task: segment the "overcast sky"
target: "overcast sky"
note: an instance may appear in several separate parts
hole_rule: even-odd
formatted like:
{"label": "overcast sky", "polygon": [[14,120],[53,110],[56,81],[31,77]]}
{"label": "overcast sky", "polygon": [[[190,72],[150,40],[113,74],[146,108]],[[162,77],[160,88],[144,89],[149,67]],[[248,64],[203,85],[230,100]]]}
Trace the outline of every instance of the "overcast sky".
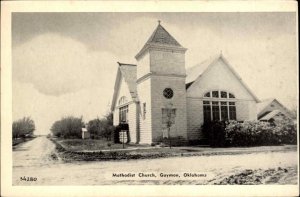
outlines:
{"label": "overcast sky", "polygon": [[139,51],[157,26],[157,20],[161,20],[161,23],[182,46],[188,48],[186,55],[186,67],[192,66],[221,52],[259,99],[274,97],[291,109],[297,105],[297,56],[296,33],[296,13],[13,13],[12,21],[13,69],[13,120],[19,119],[24,116],[31,116],[35,121],[38,133],[48,133],[53,122],[66,115],[81,116],[87,121],[97,117],[101,117],[108,112],[112,97],[115,78],[118,65],[117,61],[128,63],[136,63],[134,57]]}

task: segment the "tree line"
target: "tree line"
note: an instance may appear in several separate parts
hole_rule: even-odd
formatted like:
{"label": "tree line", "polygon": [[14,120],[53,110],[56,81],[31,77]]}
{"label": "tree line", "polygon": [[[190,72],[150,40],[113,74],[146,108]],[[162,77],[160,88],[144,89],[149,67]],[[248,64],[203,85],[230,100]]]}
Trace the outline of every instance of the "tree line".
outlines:
{"label": "tree line", "polygon": [[86,128],[90,133],[92,139],[106,138],[107,140],[111,140],[111,136],[115,128],[113,125],[113,117],[112,113],[108,113],[104,118],[96,118],[92,120],[90,120],[86,125],[84,122],[82,118],[74,117],[72,116],[64,117],[60,120],[54,122],[50,130],[55,137],[70,138],[81,138],[82,134],[82,128]]}
{"label": "tree line", "polygon": [[33,120],[29,117],[24,117],[21,119],[17,120],[13,122],[12,127],[12,138],[15,139],[19,138],[32,137],[33,133],[35,129],[35,124]]}

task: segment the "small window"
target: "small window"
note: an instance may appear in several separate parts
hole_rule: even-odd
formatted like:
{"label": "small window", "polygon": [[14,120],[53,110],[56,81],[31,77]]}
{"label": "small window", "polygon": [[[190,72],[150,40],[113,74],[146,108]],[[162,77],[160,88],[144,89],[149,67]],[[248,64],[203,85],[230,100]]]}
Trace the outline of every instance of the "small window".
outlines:
{"label": "small window", "polygon": [[211,107],[209,103],[209,101],[203,101],[203,108],[204,122],[210,122],[211,120]]}
{"label": "small window", "polygon": [[218,98],[219,96],[219,92],[217,91],[212,91],[212,97],[214,98]]}
{"label": "small window", "polygon": [[221,105],[221,120],[228,120],[228,109],[227,105],[222,105],[222,102]]}
{"label": "small window", "polygon": [[219,105],[219,102],[217,101],[212,101],[212,105]]}
{"label": "small window", "polygon": [[236,120],[236,107],[234,105],[230,105],[229,108],[229,114],[230,120]]}
{"label": "small window", "polygon": [[[212,105],[213,103],[212,108],[212,114],[213,120],[220,120],[220,111],[219,107],[218,102],[213,102]],[[215,103],[217,104],[214,104]]]}
{"label": "small window", "polygon": [[205,105],[209,105],[210,103],[210,101],[203,101],[204,106]]}
{"label": "small window", "polygon": [[170,99],[172,98],[174,94],[172,89],[170,88],[165,88],[163,92],[163,94],[165,98]]}
{"label": "small window", "polygon": [[227,98],[227,92],[223,91],[221,91],[221,98]]}
{"label": "small window", "polygon": [[210,92],[208,92],[203,96],[206,97],[210,97]]}
{"label": "small window", "polygon": [[235,98],[235,96],[231,93],[229,93],[229,98]]}

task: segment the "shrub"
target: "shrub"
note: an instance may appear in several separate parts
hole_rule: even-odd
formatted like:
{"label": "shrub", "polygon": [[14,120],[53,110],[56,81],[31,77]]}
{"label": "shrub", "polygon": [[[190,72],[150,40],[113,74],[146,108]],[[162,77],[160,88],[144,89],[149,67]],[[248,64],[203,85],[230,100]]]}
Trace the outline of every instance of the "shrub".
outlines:
{"label": "shrub", "polygon": [[292,120],[288,118],[285,118],[281,120],[276,120],[274,121],[275,127],[274,129],[279,136],[281,140],[281,143],[286,144],[297,144],[297,126]]}
{"label": "shrub", "polygon": [[226,126],[225,131],[225,138],[229,140],[230,145],[235,146],[247,146],[268,145],[291,144],[297,144],[297,138],[296,125],[290,120],[279,120],[271,124],[267,122],[255,121],[248,121],[241,123],[234,121],[229,121]]}
{"label": "shrub", "polygon": [[62,118],[61,120],[54,122],[54,123],[51,128],[51,130],[54,136],[68,138],[81,138],[82,128],[83,126],[84,128],[84,124],[82,120],[82,117],[80,118],[70,116],[68,117]]}
{"label": "shrub", "polygon": [[111,140],[111,137],[115,129],[114,125],[113,127],[113,122],[112,113],[108,113],[105,117],[101,119],[97,118],[92,120],[88,122],[88,126],[87,128],[93,138],[98,139],[99,137],[102,138],[106,138],[107,140]]}
{"label": "shrub", "polygon": [[248,121],[241,123],[240,123],[236,121],[230,121],[227,125],[225,131],[226,135],[225,135],[228,140],[229,138],[230,145],[235,146],[243,146],[264,145],[273,145],[278,144],[278,141],[276,137],[275,138],[275,133],[272,133],[272,128],[269,123],[257,121]]}
{"label": "shrub", "polygon": [[202,130],[205,138],[206,138],[209,145],[215,147],[221,147],[229,145],[232,146],[252,146],[269,145],[292,144],[297,144],[297,129],[295,123],[290,119],[285,118],[281,120],[276,120],[271,123],[267,122],[255,121],[246,121],[242,123],[235,121],[217,121],[207,122],[202,125]]}
{"label": "shrub", "polygon": [[226,126],[225,121],[213,121],[211,122],[207,122],[203,124],[202,129],[204,136],[208,141],[209,145],[214,147],[225,146],[226,141],[225,134],[225,128]]}

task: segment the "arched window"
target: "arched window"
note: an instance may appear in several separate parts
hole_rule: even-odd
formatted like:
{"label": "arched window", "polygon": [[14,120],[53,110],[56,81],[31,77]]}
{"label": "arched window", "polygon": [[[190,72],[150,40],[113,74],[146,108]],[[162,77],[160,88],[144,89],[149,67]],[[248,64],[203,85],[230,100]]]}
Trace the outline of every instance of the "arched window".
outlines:
{"label": "arched window", "polygon": [[118,104],[121,105],[122,105],[128,102],[126,97],[124,96],[122,96],[119,100]]}
{"label": "arched window", "polygon": [[204,122],[207,122],[215,120],[236,120],[236,113],[235,98],[234,94],[228,92],[226,91],[215,90],[207,92],[204,94],[203,103],[203,110]]}

